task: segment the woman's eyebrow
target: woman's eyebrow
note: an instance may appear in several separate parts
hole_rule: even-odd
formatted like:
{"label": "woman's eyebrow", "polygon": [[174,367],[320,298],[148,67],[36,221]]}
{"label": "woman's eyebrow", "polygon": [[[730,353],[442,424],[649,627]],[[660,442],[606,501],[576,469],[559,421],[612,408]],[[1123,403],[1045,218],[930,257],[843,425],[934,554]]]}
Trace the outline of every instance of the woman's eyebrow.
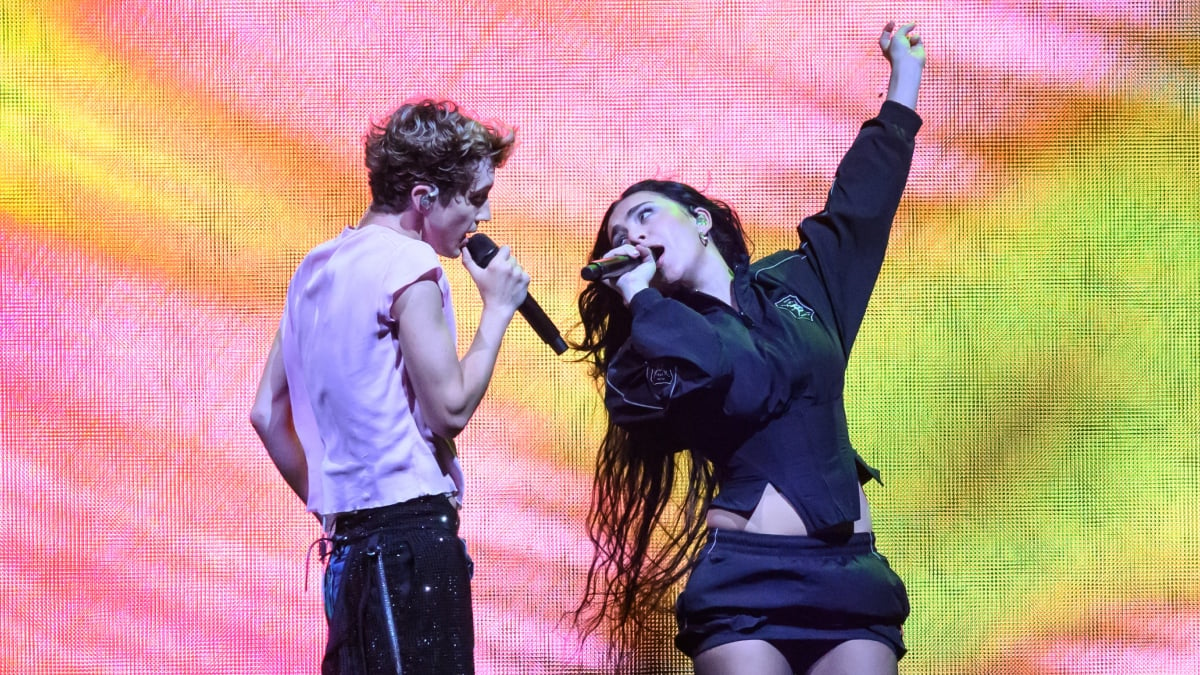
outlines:
{"label": "woman's eyebrow", "polygon": [[627,209],[622,220],[615,223],[610,222],[609,226],[610,241],[615,238],[617,233],[622,233],[626,231],[624,227],[620,222],[626,220],[635,212],[642,207],[653,202],[649,199],[638,203]]}
{"label": "woman's eyebrow", "polygon": [[626,219],[632,214],[639,209],[644,206],[652,203],[652,200],[646,200],[639,203],[627,210],[625,215]]}

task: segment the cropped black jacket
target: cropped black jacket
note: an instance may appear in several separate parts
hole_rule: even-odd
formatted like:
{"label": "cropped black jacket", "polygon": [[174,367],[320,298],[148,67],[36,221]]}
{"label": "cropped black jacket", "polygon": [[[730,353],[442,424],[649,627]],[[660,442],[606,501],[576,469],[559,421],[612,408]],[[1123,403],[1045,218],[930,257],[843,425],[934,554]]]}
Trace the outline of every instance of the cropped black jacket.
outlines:
{"label": "cropped black jacket", "polygon": [[921,117],[905,106],[885,101],[877,117],[866,122],[840,164],[823,210],[798,225],[799,248],[781,251],[750,265],[746,259],[735,265],[731,292],[738,310],[708,295],[685,291],[665,297],[655,289],[642,290],[631,300],[632,334],[608,364],[605,402],[613,421],[633,435],[650,435],[673,450],[687,450],[714,464],[719,487],[713,506],[744,513],[751,513],[768,481],[793,505],[813,533],[860,518],[857,484],[879,477],[850,444],[843,400],[844,376],[850,352],[883,261],[892,222],[907,179]]}

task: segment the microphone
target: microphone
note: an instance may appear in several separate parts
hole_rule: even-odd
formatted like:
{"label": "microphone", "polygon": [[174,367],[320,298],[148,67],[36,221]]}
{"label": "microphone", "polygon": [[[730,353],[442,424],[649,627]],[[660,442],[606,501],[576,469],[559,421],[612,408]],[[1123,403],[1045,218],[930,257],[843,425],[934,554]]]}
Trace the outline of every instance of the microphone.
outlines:
{"label": "microphone", "polygon": [[[553,349],[555,353],[560,355],[568,349],[558,330],[529,292],[517,309],[542,340]],[[472,259],[478,266],[486,268],[499,250],[497,245],[486,234],[478,233],[469,238],[466,245],[467,250]]]}
{"label": "microphone", "polygon": [[581,269],[581,278],[587,281],[595,281],[621,275],[645,261],[641,258],[623,255],[618,255],[595,260],[589,263]]}

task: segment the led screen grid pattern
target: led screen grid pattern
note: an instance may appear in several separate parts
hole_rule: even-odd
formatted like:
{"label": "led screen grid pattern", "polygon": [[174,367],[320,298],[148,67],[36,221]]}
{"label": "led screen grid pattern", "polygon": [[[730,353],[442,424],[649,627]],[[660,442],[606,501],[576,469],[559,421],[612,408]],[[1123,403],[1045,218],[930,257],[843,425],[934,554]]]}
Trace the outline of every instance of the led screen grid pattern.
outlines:
{"label": "led screen grid pattern", "polygon": [[[787,2],[489,3],[3,2],[0,146],[0,514],[0,671],[28,673],[315,673],[324,641],[319,562],[305,557],[320,531],[271,466],[248,424],[248,411],[292,269],[307,250],[354,221],[366,205],[360,141],[368,123],[413,96],[452,97],[480,116],[518,126],[520,144],[493,190],[494,220],[482,228],[517,253],[540,303],[564,330],[574,327],[578,275],[605,207],[627,185],[646,176],[682,179],[736,205],[762,255],[794,243],[794,223],[820,208],[835,166],[858,126],[879,107],[888,74],[873,42],[887,18],[916,18],[932,52],[919,108],[926,121],[887,259],[847,376],[852,440],[887,482],[869,487],[879,547],[906,581],[913,604],[902,673],[1190,673],[1200,670],[1197,519],[1200,268],[1200,49],[1194,39],[1200,11],[1190,3],[1098,1],[865,3]],[[554,355],[517,319],[488,398],[459,442],[469,481],[463,531],[474,557],[478,671],[482,673],[609,673],[602,643],[580,645],[563,618],[579,597],[590,549],[583,528],[603,410],[584,366]],[[479,297],[460,263],[446,260],[465,350],[479,313]],[[689,664],[666,643],[636,659],[639,673],[687,673]]]}

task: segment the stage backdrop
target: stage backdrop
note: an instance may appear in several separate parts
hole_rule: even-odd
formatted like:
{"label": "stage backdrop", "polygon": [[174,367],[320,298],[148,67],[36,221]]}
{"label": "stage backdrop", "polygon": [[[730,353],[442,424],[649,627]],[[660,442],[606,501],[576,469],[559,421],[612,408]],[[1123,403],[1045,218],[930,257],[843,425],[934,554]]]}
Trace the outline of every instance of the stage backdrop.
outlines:
{"label": "stage backdrop", "polygon": [[[497,179],[489,235],[514,247],[545,310],[566,330],[575,326],[579,272],[604,209],[625,185],[647,176],[683,179],[739,208],[761,255],[795,244],[795,223],[820,208],[840,154],[883,100],[888,70],[875,42],[886,20],[916,20],[931,54],[919,108],[925,122],[891,247],[848,373],[851,439],[887,482],[869,487],[880,548],[907,582],[913,606],[902,673],[1192,673],[1200,671],[1200,582],[1198,575],[1200,391],[1200,10],[1189,0],[894,1],[334,2],[232,0],[111,2],[2,0],[0,25],[0,671],[16,673],[315,673],[324,641],[315,522],[276,473],[248,424],[248,412],[291,271],[308,249],[356,220],[367,204],[360,140],[369,123],[414,96],[452,97],[480,116],[518,126],[520,145]],[[579,597],[590,547],[582,530],[603,409],[583,366],[551,353],[519,319],[510,330],[490,394],[458,444],[469,479],[463,529],[474,557],[478,668],[481,673],[607,673],[603,643],[581,645],[562,618]],[[459,261],[447,261],[464,347],[480,310],[479,297]],[[690,672],[667,642],[637,659],[639,673]]]}

